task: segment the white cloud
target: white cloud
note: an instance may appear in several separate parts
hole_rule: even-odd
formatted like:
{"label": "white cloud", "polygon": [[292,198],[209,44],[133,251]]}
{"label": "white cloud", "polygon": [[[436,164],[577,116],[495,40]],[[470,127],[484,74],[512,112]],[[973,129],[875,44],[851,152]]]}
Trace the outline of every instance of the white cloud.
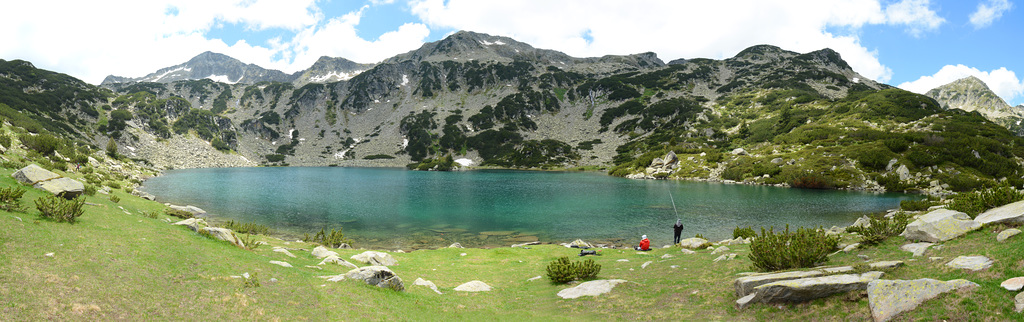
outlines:
{"label": "white cloud", "polygon": [[983,3],[979,3],[976,11],[969,16],[970,23],[977,29],[983,28],[991,25],[994,21],[999,19],[1003,14],[1012,8],[1012,4],[1007,0],[988,0]]}
{"label": "white cloud", "polygon": [[905,0],[888,6],[885,11],[889,24],[902,25],[906,25],[908,33],[916,37],[920,37],[925,31],[932,31],[937,29],[941,24],[945,22],[944,18],[938,16],[936,12],[930,9],[930,0]]}
{"label": "white cloud", "polygon": [[941,68],[938,72],[931,76],[923,76],[914,81],[901,83],[898,87],[909,91],[924,94],[929,90],[969,76],[973,76],[978,78],[984,82],[990,89],[1008,103],[1024,96],[1024,84],[1013,71],[1007,70],[1005,67],[986,72],[978,69],[959,64],[957,65],[947,65]]}

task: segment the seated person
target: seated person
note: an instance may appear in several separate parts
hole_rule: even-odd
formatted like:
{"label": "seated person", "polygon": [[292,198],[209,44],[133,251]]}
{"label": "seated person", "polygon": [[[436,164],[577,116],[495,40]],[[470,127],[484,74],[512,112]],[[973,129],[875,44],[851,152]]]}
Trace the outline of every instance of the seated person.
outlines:
{"label": "seated person", "polygon": [[646,235],[643,235],[641,240],[639,246],[635,248],[635,250],[644,251],[649,251],[650,249],[650,242]]}

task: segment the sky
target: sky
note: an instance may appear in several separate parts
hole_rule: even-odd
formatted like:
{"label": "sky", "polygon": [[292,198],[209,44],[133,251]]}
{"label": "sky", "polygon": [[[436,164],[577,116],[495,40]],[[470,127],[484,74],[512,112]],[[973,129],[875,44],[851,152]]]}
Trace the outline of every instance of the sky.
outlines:
{"label": "sky", "polygon": [[827,48],[835,49],[858,73],[871,79],[919,93],[966,76],[976,76],[1011,105],[1024,104],[1024,67],[1024,7],[1010,0],[723,0],[715,1],[657,0],[361,0],[113,0],[55,1],[9,1],[3,6],[6,13],[0,20],[0,59],[30,61],[37,67],[68,74],[97,85],[108,75],[139,77],[186,61],[206,50],[226,54],[242,61],[291,73],[310,67],[321,56],[341,57],[362,63],[374,63],[443,38],[459,30],[507,36],[539,48],[558,50],[577,57],[587,57],[654,52],[665,62],[680,58],[729,58],[750,45],[767,44],[802,53]]}

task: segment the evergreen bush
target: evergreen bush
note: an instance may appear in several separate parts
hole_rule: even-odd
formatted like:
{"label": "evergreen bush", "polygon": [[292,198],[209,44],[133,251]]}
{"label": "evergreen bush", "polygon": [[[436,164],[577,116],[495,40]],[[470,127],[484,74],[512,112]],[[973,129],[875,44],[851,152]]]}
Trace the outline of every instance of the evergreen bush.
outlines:
{"label": "evergreen bush", "polygon": [[313,242],[318,243],[326,247],[333,248],[339,247],[343,244],[352,245],[352,240],[345,238],[342,229],[334,230],[332,227],[332,231],[328,234],[323,228],[310,240]]}
{"label": "evergreen bush", "polygon": [[165,209],[165,213],[170,216],[176,217],[181,219],[185,219],[194,218],[193,214],[187,211],[167,208],[169,209]]}
{"label": "evergreen bush", "polygon": [[4,188],[0,188],[0,209],[13,212],[16,211],[20,212],[25,210],[24,206],[21,204],[20,200],[26,191],[27,190],[17,187],[6,187]]}
{"label": "evergreen bush", "polygon": [[762,227],[760,236],[754,237],[750,246],[751,252],[749,256],[755,267],[765,271],[773,271],[794,268],[806,268],[818,266],[826,262],[829,254],[837,249],[839,240],[838,236],[828,236],[823,229],[813,229],[801,227],[796,232],[791,232],[787,224],[785,232],[775,233],[773,228],[766,230]]}
{"label": "evergreen bush", "polygon": [[869,246],[878,245],[889,237],[896,236],[902,233],[910,221],[910,216],[903,211],[899,211],[891,218],[871,218],[869,227],[861,228],[859,232],[862,236],[861,245],[867,245]]}
{"label": "evergreen bush", "polygon": [[223,228],[231,229],[237,233],[244,234],[249,234],[256,235],[254,234],[268,235],[270,231],[269,227],[265,225],[250,223],[245,223],[237,222],[230,220],[224,224],[223,223]]}
{"label": "evergreen bush", "polygon": [[1024,192],[1018,190],[1013,187],[1007,186],[1001,186],[996,188],[975,191],[968,193],[961,193],[955,196],[948,207],[950,209],[963,212],[974,218],[979,214],[989,209],[1022,200],[1024,200]]}
{"label": "evergreen bush", "polygon": [[548,264],[546,271],[548,278],[554,283],[566,283],[573,280],[593,279],[600,272],[601,266],[597,264],[591,259],[575,262],[570,261],[568,257],[561,257]]}
{"label": "evergreen bush", "polygon": [[84,204],[84,198],[81,197],[69,200],[52,195],[44,197],[35,200],[36,207],[40,212],[40,216],[61,222],[75,223],[78,218],[85,212],[82,208]]}
{"label": "evergreen bush", "polygon": [[747,238],[756,237],[757,233],[749,226],[745,228],[737,227],[735,228],[733,234],[733,238]]}

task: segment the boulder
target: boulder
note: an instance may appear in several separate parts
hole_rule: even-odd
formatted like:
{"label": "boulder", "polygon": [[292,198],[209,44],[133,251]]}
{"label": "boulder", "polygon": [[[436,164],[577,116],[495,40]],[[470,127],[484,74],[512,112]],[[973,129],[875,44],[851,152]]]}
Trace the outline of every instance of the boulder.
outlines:
{"label": "boulder", "polygon": [[981,223],[973,220],[965,213],[947,209],[938,209],[925,214],[909,224],[901,235],[910,240],[920,241],[935,242],[946,241],[957,237],[981,227]]}
{"label": "boulder", "polygon": [[281,253],[287,256],[292,258],[296,258],[296,256],[286,249],[281,247],[274,247],[272,250],[272,251]]}
{"label": "boulder", "polygon": [[351,268],[353,269],[358,268],[356,265],[342,259],[337,256],[333,255],[329,255],[323,259],[318,265],[335,264]]}
{"label": "boulder", "polygon": [[997,236],[997,241],[1000,242],[1004,242],[1011,237],[1021,233],[1021,230],[1014,228],[1009,228],[1011,229],[1006,229],[1000,232]]}
{"label": "boulder", "polygon": [[869,217],[865,215],[857,219],[850,227],[860,227],[865,228],[870,227],[870,219]]}
{"label": "boulder", "polygon": [[905,181],[910,179],[912,178],[910,173],[909,170],[906,165],[900,165],[900,167],[896,169],[896,173],[899,177],[901,181]]}
{"label": "boulder", "polygon": [[921,243],[914,243],[908,244],[901,246],[901,250],[907,251],[912,253],[914,257],[918,257],[922,256],[930,246],[934,245],[933,243],[923,242]]}
{"label": "boulder", "polygon": [[727,246],[722,246],[713,250],[711,253],[713,255],[726,252],[730,250]]}
{"label": "boulder", "polygon": [[381,252],[373,251],[367,251],[360,254],[355,255],[351,256],[351,259],[357,261],[369,264],[375,266],[392,266],[397,264],[397,260],[396,260],[389,254]]}
{"label": "boulder", "polygon": [[404,284],[401,279],[395,273],[385,266],[367,266],[351,270],[344,275],[348,279],[353,279],[363,281],[370,285],[374,285],[382,288],[386,288],[398,291],[404,291]]}
{"label": "boulder", "polygon": [[988,210],[978,215],[975,220],[982,224],[999,223],[1011,223],[1024,224],[1024,201],[1020,201],[1012,203]]}
{"label": "boulder", "polygon": [[208,226],[205,220],[196,218],[191,218],[183,220],[174,223],[171,225],[183,225],[189,228],[193,231],[197,232],[201,229]]}
{"label": "boulder", "polygon": [[456,242],[447,247],[448,248],[464,248],[460,243]]}
{"label": "boulder", "polygon": [[652,261],[647,261],[641,265],[641,268],[644,269],[648,266],[654,262]]}
{"label": "boulder", "polygon": [[682,248],[691,249],[702,249],[706,247],[708,243],[708,240],[702,238],[695,237],[691,238],[683,239],[679,243]]}
{"label": "boulder", "polygon": [[799,302],[804,302],[837,294],[857,290],[865,290],[869,282],[879,279],[881,272],[868,272],[863,274],[848,274],[805,278],[773,282],[755,287],[753,292],[736,301],[737,309],[743,309],[754,303]]}
{"label": "boulder", "polygon": [[867,290],[869,305],[873,317],[876,322],[887,321],[898,314],[915,308],[922,303],[943,293],[968,287],[975,287],[979,285],[963,279],[953,280],[946,282],[927,278],[914,280],[877,280],[869,282]]}
{"label": "boulder", "polygon": [[895,269],[904,265],[904,261],[880,261],[878,262],[870,263],[868,268],[875,269],[886,270],[890,270]]}
{"label": "boulder", "polygon": [[270,261],[269,263],[289,268],[293,267],[292,265],[286,262],[280,261]]}
{"label": "boulder", "polygon": [[207,213],[206,211],[197,207],[189,205],[185,206],[170,205],[169,208],[176,210],[188,212],[192,214],[194,216],[198,217],[206,215]]}
{"label": "boulder", "polygon": [[681,251],[683,254],[694,254],[695,252],[691,250],[685,248],[681,249]]}
{"label": "boulder", "polygon": [[573,287],[561,290],[556,294],[563,299],[572,299],[584,296],[596,296],[610,292],[617,284],[628,282],[626,280],[618,279],[613,279],[611,280],[597,280],[585,282]]}
{"label": "boulder", "polygon": [[31,164],[13,173],[11,176],[21,183],[34,185],[39,182],[55,179],[60,177],[60,175],[47,170],[35,164]]}
{"label": "boulder", "polygon": [[429,288],[438,294],[443,294],[437,288],[437,286],[432,282],[421,278],[417,278],[414,282],[414,285],[421,286],[425,286]]}
{"label": "boulder", "polygon": [[84,184],[76,180],[69,178],[62,177],[58,178],[39,182],[34,185],[35,188],[44,190],[58,196],[68,199],[73,199],[83,194],[85,188]]}
{"label": "boulder", "polygon": [[315,257],[320,258],[324,258],[330,256],[332,256],[339,257],[338,253],[333,251],[328,250],[326,247],[320,246],[316,246],[313,250],[311,254]]}
{"label": "boulder", "polygon": [[736,258],[737,254],[733,253],[729,253],[731,254],[724,254],[714,259],[713,262],[717,262],[722,261],[732,260]]}
{"label": "boulder", "polygon": [[492,289],[491,287],[482,281],[475,280],[460,285],[453,289],[456,291],[467,292],[480,292],[491,291]]}
{"label": "boulder", "polygon": [[1024,277],[1015,277],[1006,280],[1001,283],[1000,286],[1010,291],[1020,291],[1024,286]]}
{"label": "boulder", "polygon": [[1014,297],[1015,311],[1015,312],[1020,313],[1024,312],[1024,292],[1021,292]]}
{"label": "boulder", "polygon": [[581,239],[577,239],[572,242],[565,245],[568,247],[577,248],[593,248],[594,246],[586,242]]}
{"label": "boulder", "polygon": [[131,194],[147,200],[153,201],[157,198],[155,196],[149,193],[143,191],[137,190],[133,190]]}
{"label": "boulder", "polygon": [[752,293],[754,288],[758,286],[779,281],[821,276],[824,272],[816,270],[810,271],[795,271],[779,273],[765,274],[759,274],[737,278],[734,282],[734,286],[736,294],[740,298]]}
{"label": "boulder", "polygon": [[739,156],[745,155],[749,154],[748,153],[745,149],[741,148],[737,148],[731,151],[731,153],[735,155],[741,155]]}
{"label": "boulder", "polygon": [[229,242],[237,246],[245,248],[244,244],[236,235],[232,230],[226,228],[208,227],[203,227],[202,230],[209,233],[217,239]]}
{"label": "boulder", "polygon": [[965,269],[973,271],[977,271],[986,269],[992,266],[994,262],[990,259],[984,256],[959,256],[945,265],[948,267],[960,269]]}

